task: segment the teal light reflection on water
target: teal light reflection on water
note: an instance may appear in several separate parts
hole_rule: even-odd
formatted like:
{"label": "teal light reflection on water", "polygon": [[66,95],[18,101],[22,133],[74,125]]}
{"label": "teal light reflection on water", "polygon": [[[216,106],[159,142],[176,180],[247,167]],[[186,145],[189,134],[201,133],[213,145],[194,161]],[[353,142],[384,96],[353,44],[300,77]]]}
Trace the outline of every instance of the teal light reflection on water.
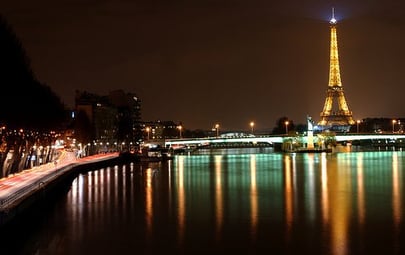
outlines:
{"label": "teal light reflection on water", "polygon": [[286,240],[293,242],[297,224],[304,222],[309,229],[321,228],[322,239],[329,240],[331,249],[338,253],[345,253],[349,247],[349,239],[354,228],[363,235],[368,222],[393,218],[395,226],[400,226],[403,216],[402,199],[403,168],[402,164],[403,152],[350,152],[352,153],[319,154],[282,154],[278,153],[262,154],[178,156],[174,164],[180,165],[184,175],[182,186],[191,192],[181,195],[185,210],[192,210],[191,214],[199,215],[201,221],[213,211],[216,233],[217,240],[221,240],[223,234],[225,221],[229,224],[244,224],[248,226],[251,239],[256,239],[263,225],[273,222],[283,222]]}
{"label": "teal light reflection on water", "polygon": [[[272,203],[278,208],[282,208],[283,199],[275,194],[283,187],[282,160],[282,154],[267,155],[253,154],[247,154],[245,155],[215,155],[181,156],[177,156],[173,164],[171,172],[171,178],[175,181],[178,192],[178,200],[180,213],[179,218],[184,214],[184,210],[191,210],[204,219],[209,215],[211,211],[216,211],[215,222],[222,222],[222,218],[235,221],[242,219],[248,222],[257,222],[260,216]],[[245,215],[249,215],[249,219],[245,219]],[[211,203],[215,200],[215,206]],[[282,218],[282,214],[276,217]]]}
{"label": "teal light reflection on water", "polygon": [[404,152],[351,152],[303,154],[275,153],[244,153],[238,150],[227,154],[223,151],[211,154],[189,155],[176,155],[173,161],[142,164],[133,163],[108,167],[81,174],[75,179],[66,195],[47,215],[43,225],[26,243],[19,239],[27,254],[86,254],[90,251],[99,254],[133,254],[137,251],[143,254],[221,254],[225,251],[236,254],[260,251],[255,254],[400,254],[405,251],[404,200],[403,190],[404,176]]}

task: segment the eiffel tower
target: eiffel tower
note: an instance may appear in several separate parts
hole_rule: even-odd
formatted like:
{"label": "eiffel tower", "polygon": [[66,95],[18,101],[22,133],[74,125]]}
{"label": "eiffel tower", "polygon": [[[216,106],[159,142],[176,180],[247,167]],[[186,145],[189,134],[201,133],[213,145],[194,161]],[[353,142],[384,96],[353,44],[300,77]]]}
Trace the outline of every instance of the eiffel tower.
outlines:
{"label": "eiffel tower", "polygon": [[350,111],[347,103],[345,98],[341,80],[340,73],[338,54],[337,37],[336,26],[337,22],[334,16],[334,10],[332,7],[332,18],[330,21],[331,34],[330,49],[330,62],[329,81],[326,98],[323,110],[320,114],[321,119],[318,123],[318,128],[325,130],[327,129],[337,131],[349,131],[351,125],[355,123],[352,116],[352,112]]}

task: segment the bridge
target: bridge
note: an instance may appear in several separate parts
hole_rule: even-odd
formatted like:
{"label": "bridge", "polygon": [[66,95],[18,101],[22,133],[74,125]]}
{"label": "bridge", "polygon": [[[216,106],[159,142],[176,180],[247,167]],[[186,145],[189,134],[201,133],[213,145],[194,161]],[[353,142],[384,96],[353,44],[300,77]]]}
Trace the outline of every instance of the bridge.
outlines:
{"label": "bridge", "polygon": [[[308,141],[306,136],[276,135],[261,135],[259,136],[233,137],[213,137],[181,139],[169,139],[165,141],[165,147],[174,149],[188,147],[193,147],[197,148],[215,144],[234,144],[238,143],[243,144],[250,143],[252,144],[265,143],[269,145],[280,144],[287,140],[296,139],[298,136],[304,144]],[[335,141],[339,143],[366,140],[376,141],[380,140],[393,141],[405,142],[405,134],[401,133],[381,133],[383,134],[375,133],[347,133],[345,134],[338,134],[333,137]]]}

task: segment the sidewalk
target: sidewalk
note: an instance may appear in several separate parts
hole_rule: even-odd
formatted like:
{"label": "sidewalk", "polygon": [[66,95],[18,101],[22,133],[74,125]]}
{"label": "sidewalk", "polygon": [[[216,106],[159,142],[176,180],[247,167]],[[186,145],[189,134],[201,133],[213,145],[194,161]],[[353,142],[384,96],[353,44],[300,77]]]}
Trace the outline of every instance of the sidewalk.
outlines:
{"label": "sidewalk", "polygon": [[54,162],[49,163],[28,169],[16,174],[0,179],[0,212],[8,209],[21,201],[38,190],[42,189],[49,183],[77,166],[116,158],[120,155],[118,153],[100,154],[82,158],[76,158],[75,153],[71,152],[63,151],[59,158]]}

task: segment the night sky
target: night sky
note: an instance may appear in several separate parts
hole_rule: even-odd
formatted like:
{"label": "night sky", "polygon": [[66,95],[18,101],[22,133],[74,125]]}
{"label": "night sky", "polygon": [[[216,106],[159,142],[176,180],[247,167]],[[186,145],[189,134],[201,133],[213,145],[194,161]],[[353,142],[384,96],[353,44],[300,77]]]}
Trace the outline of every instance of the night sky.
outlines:
{"label": "night sky", "polygon": [[346,98],[355,120],[370,117],[405,117],[405,1],[380,0],[308,1],[230,0],[56,0],[2,0],[0,4],[0,12],[12,27],[26,50],[36,77],[51,87],[69,107],[73,107],[75,90],[84,90],[102,95],[116,89],[136,93],[142,100],[142,120],[168,120],[181,121],[186,129],[209,129],[218,122],[222,130],[241,129],[250,130],[249,122],[254,120],[256,129],[271,129],[279,118],[285,116],[297,123],[304,123],[307,114],[317,122],[323,107],[328,83],[330,30],[328,22],[331,16],[331,8],[335,6],[335,15],[338,20],[338,41],[341,75]]}

